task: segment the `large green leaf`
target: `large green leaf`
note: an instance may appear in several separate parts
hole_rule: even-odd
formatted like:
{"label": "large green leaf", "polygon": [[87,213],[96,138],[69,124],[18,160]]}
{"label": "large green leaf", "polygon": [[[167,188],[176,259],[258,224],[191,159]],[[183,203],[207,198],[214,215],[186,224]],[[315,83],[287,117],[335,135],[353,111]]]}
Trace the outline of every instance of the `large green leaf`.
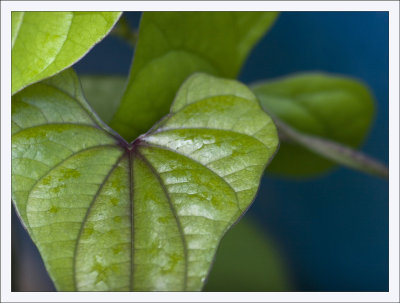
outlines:
{"label": "large green leaf", "polygon": [[[312,135],[338,142],[351,147],[358,147],[366,136],[371,124],[374,112],[373,98],[366,86],[357,80],[345,77],[319,73],[306,73],[290,76],[278,80],[268,81],[254,85],[252,89],[259,99],[263,108],[272,115],[283,121],[301,133]],[[308,176],[321,173],[333,167],[334,163],[312,152],[294,141],[287,141],[282,137],[279,153],[274,159],[268,169],[272,172],[285,175],[300,176]]]}
{"label": "large green leaf", "polygon": [[293,290],[284,258],[272,239],[252,220],[247,216],[232,228],[222,240],[216,254],[215,261],[203,291],[247,292],[252,291],[264,292],[269,291],[289,291]]}
{"label": "large green leaf", "polygon": [[30,84],[36,82],[53,75],[61,71],[70,66],[82,57],[109,32],[118,19],[121,14],[120,12],[12,12],[12,92],[13,94]]}
{"label": "large green leaf", "polygon": [[100,121],[92,112],[79,89],[78,79],[72,71],[68,70],[48,80],[28,87],[13,97],[12,108],[12,197],[21,218],[41,253],[46,267],[58,290],[68,291],[193,290],[201,289],[221,237],[250,205],[256,193],[265,165],[275,152],[278,142],[275,126],[259,105],[254,95],[243,85],[233,80],[225,80],[202,74],[197,74],[188,79],[178,92],[169,114],[155,127],[131,143],[125,141]]}
{"label": "large green leaf", "polygon": [[[114,118],[111,122],[111,126],[125,138],[131,140],[135,139],[138,135],[146,131],[157,121],[167,113],[178,88],[187,77],[194,72],[205,72],[224,77],[232,78],[236,77],[243,63],[252,47],[271,25],[277,16],[275,12],[144,12],[142,18],[139,33],[139,37],[127,87],[120,106]],[[138,111],[142,115],[137,115]]]}

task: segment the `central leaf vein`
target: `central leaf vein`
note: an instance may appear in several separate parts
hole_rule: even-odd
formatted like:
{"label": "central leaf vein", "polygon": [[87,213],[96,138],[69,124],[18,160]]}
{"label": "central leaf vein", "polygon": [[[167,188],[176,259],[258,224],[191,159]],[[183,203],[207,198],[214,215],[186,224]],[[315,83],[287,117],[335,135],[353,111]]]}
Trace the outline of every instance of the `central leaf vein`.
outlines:
{"label": "central leaf vein", "polygon": [[130,206],[130,210],[129,215],[130,213],[131,234],[131,248],[130,259],[131,263],[130,278],[130,282],[129,287],[131,292],[133,290],[133,286],[134,264],[134,215],[133,210],[134,212],[133,201],[133,194],[134,196],[133,189],[133,156],[132,158],[133,153],[131,151],[127,150],[128,157],[129,181],[129,192]]}
{"label": "central leaf vein", "polygon": [[169,194],[164,182],[161,178],[159,174],[154,167],[143,154],[140,153],[139,149],[136,149],[136,154],[146,165],[151,170],[153,174],[157,179],[166,197],[171,211],[173,215],[176,222],[181,239],[183,247],[184,257],[185,261],[184,270],[184,274],[183,291],[185,291],[187,287],[188,269],[188,249],[185,237],[182,226],[180,221],[176,210],[172,202]]}

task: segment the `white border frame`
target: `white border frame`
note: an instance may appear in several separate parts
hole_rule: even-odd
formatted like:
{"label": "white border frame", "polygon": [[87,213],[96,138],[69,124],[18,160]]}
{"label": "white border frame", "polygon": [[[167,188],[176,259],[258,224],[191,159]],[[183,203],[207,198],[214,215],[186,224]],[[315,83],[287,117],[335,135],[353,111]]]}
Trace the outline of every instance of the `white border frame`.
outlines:
{"label": "white border frame", "polygon": [[[229,302],[261,302],[265,301],[282,302],[336,302],[340,301],[353,302],[399,302],[399,99],[399,2],[394,1],[227,1],[96,1],[95,7],[91,1],[1,1],[1,165],[1,302],[8,302],[158,302],[202,302],[206,301]],[[389,11],[389,17],[389,150],[390,171],[389,189],[389,292],[269,292],[223,293],[171,292],[155,293],[147,292],[127,293],[105,292],[50,292],[11,292],[11,202],[11,133],[11,46],[11,10],[32,11],[44,10],[73,11],[85,10],[92,11],[194,11],[198,10],[207,11],[370,11]]]}

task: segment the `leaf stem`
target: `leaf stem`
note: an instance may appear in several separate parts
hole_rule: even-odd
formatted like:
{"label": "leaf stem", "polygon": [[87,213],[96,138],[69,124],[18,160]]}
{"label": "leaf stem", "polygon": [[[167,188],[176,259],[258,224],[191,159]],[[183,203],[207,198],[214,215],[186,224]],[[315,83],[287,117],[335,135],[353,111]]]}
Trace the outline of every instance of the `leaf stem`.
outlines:
{"label": "leaf stem", "polygon": [[279,137],[282,141],[294,142],[304,147],[310,151],[318,154],[341,165],[373,175],[388,179],[389,173],[387,166],[380,162],[358,151],[334,141],[311,135],[305,134],[293,128],[274,116],[273,119],[278,129]]}

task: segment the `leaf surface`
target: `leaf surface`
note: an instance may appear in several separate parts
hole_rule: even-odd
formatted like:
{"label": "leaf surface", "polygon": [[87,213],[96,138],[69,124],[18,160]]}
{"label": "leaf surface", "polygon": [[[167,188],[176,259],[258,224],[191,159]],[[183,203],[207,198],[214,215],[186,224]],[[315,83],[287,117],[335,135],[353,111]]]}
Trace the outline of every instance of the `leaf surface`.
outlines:
{"label": "leaf surface", "polygon": [[21,218],[39,249],[47,269],[59,291],[162,291],[201,290],[221,237],[250,205],[254,198],[265,166],[276,150],[278,142],[275,126],[259,105],[254,95],[243,85],[233,80],[225,80],[202,74],[195,74],[187,80],[179,91],[169,114],[149,131],[131,143],[126,142],[106,125],[93,113],[84,99],[76,76],[70,69],[50,79],[31,86],[15,95],[12,102],[12,197]]}
{"label": "leaf surface", "polygon": [[61,71],[70,66],[77,61],[83,56],[109,32],[120,16],[121,12],[12,12],[12,94],[20,90],[28,85],[49,77]]}
{"label": "leaf surface", "polygon": [[[331,140],[353,148],[359,146],[367,135],[373,118],[374,110],[373,98],[367,87],[359,81],[350,78],[320,73],[304,73],[253,85],[252,89],[259,99],[263,108],[269,113],[281,120],[299,132]],[[334,166],[333,162],[312,152],[300,144],[290,140],[285,141],[283,136],[279,152],[267,169],[274,173],[291,176],[310,176],[327,171]]]}
{"label": "leaf surface", "polygon": [[[119,108],[111,123],[112,127],[128,140],[132,140],[148,129],[163,116],[167,114],[177,90],[185,79],[194,72],[204,72],[218,76],[232,78],[236,77],[250,50],[272,24],[277,16],[275,12],[144,12],[141,21],[138,40],[127,86]],[[136,115],[137,112],[142,112],[140,116]]]}

